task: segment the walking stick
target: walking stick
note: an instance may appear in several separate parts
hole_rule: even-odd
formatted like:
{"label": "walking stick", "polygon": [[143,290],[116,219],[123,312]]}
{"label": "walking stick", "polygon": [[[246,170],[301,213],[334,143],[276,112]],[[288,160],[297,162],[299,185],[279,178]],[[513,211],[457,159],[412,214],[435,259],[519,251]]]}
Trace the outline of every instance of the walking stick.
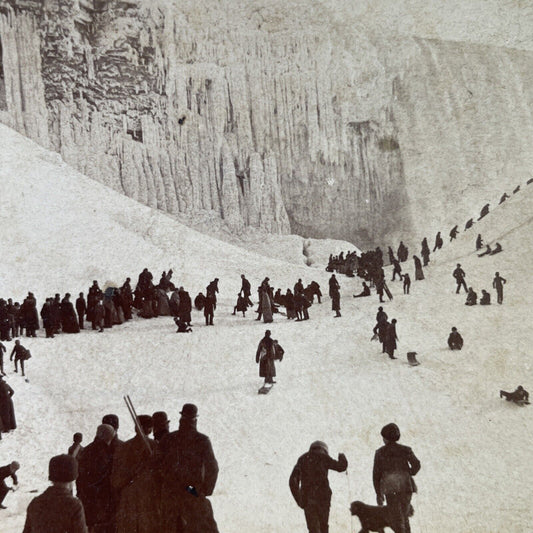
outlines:
{"label": "walking stick", "polygon": [[125,402],[131,416],[135,424],[137,430],[150,454],[150,455],[154,455],[148,439],[143,430],[139,422],[138,417],[136,413],[133,405],[129,396],[130,395],[125,395],[123,398]]}

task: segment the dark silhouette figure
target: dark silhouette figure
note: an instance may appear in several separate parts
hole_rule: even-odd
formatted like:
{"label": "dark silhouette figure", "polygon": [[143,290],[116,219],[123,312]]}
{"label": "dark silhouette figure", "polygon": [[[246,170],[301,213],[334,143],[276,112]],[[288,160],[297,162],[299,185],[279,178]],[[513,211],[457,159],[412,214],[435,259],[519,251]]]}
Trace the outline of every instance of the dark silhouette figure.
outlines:
{"label": "dark silhouette figure", "polygon": [[345,455],[339,452],[337,461],[330,457],[327,445],[321,441],[316,441],[311,444],[309,451],[299,458],[289,478],[289,486],[292,494],[298,506],[304,510],[308,530],[312,533],[327,533],[332,492],[329,486],[328,477],[328,471],[333,470],[339,472],[344,472],[348,465]]}
{"label": "dark silhouette figure", "polygon": [[424,238],[422,242],[421,254],[423,261],[423,266],[427,266],[430,261],[429,256],[430,258],[430,250],[427,242],[427,238]]}
{"label": "dark silhouette figure", "polygon": [[502,251],[502,247],[500,243],[498,242],[497,242],[494,249],[490,252],[490,255],[495,255],[501,252]]}
{"label": "dark silhouette figure", "polygon": [[397,255],[400,262],[404,262],[407,260],[408,256],[408,249],[404,244],[402,240],[398,248]]}
{"label": "dark silhouette figure", "polygon": [[396,424],[390,423],[382,428],[381,435],[385,445],[376,451],[374,459],[373,476],[373,482],[378,505],[383,505],[386,500],[392,522],[395,526],[394,530],[398,533],[410,533],[409,517],[411,513],[411,503],[412,493],[417,490],[412,476],[416,475],[420,469],[420,462],[413,452],[411,448],[396,443],[400,437],[400,430]]}
{"label": "dark silhouette figure", "polygon": [[511,392],[507,392],[503,390],[500,390],[500,398],[504,398],[508,401],[512,401],[520,405],[529,404],[529,394],[520,384],[515,391]]}
{"label": "dark silhouette figure", "polygon": [[465,280],[465,276],[466,276],[465,272],[461,269],[461,264],[457,264],[457,266],[452,275],[455,279],[457,284],[456,294],[460,293],[460,287],[464,287],[465,292],[469,292],[468,291]]}
{"label": "dark silhouette figure", "polygon": [[476,239],[476,251],[479,250],[483,247],[483,241],[481,235],[482,234],[478,234],[477,238]]}
{"label": "dark silhouette figure", "polygon": [[393,268],[392,277],[391,281],[395,281],[396,277],[397,274],[398,276],[401,281],[402,277],[402,273],[401,275],[402,269],[400,263],[397,259],[394,259],[392,263],[393,264]]}
{"label": "dark silhouette figure", "polygon": [[499,272],[496,272],[493,281],[493,288],[495,288],[497,293],[497,303],[502,305],[503,301],[503,285],[507,282],[505,281],[507,280],[500,276]]}
{"label": "dark silhouette figure", "polygon": [[456,239],[457,236],[459,231],[458,232],[458,227],[457,225],[453,227],[449,234],[450,238],[450,242],[455,239]]}
{"label": "dark silhouette figure", "polygon": [[411,280],[409,274],[407,273],[403,275],[403,290],[404,294],[409,294],[411,284]]}
{"label": "dark silhouette figure", "polygon": [[398,338],[396,332],[396,325],[397,321],[396,319],[392,319],[391,323],[388,325],[385,333],[384,350],[389,356],[392,359],[397,359],[394,355],[394,351],[396,350]]}
{"label": "dark silhouette figure", "polygon": [[356,295],[353,295],[354,298],[365,297],[370,296],[371,294],[370,288],[368,286],[364,281],[362,284],[363,285],[363,289],[362,292]]}
{"label": "dark silhouette figure", "polygon": [[504,193],[500,199],[499,204],[500,206],[504,201],[505,203],[505,200],[510,198],[510,196],[505,193]]}
{"label": "dark silhouette figure", "polygon": [[469,229],[473,226],[474,223],[472,218],[471,218],[466,222],[465,227],[465,231]]}
{"label": "dark silhouette figure", "polygon": [[460,333],[458,332],[456,327],[452,327],[451,332],[448,338],[448,345],[451,350],[461,350],[464,342],[462,337]]}
{"label": "dark silhouette figure", "polygon": [[478,219],[478,221],[485,217],[489,212],[489,208],[490,204],[485,204],[481,210],[480,215]]}
{"label": "dark silhouette figure", "polygon": [[84,296],[83,292],[80,292],[75,304],[76,306],[76,310],[78,317],[78,322],[80,330],[84,328],[84,317],[87,311],[87,305]]}
{"label": "dark silhouette figure", "polygon": [[13,361],[14,357],[14,371],[18,373],[18,365],[20,362],[21,372],[22,376],[25,376],[24,366],[24,362],[31,357],[30,353],[28,349],[21,345],[20,341],[17,339],[14,346],[10,356],[10,361]]}
{"label": "dark silhouette figure", "polygon": [[437,250],[442,248],[443,244],[443,240],[441,236],[441,232],[439,231],[436,236],[435,241],[435,243],[433,251],[434,252]]}
{"label": "dark silhouette figure", "polygon": [[513,190],[513,194],[515,194],[519,192],[520,190],[520,185],[519,185]]}
{"label": "dark silhouette figure", "polygon": [[276,376],[275,359],[275,349],[273,340],[271,337],[271,330],[266,330],[263,338],[259,343],[256,353],[256,361],[259,365],[259,376],[264,378],[264,384],[270,384],[275,383],[273,378]]}
{"label": "dark silhouette figure", "polygon": [[487,244],[486,247],[485,251],[480,254],[478,254],[478,257],[482,257],[488,255],[490,255],[492,252],[491,248],[489,244]]}
{"label": "dark silhouette figure", "polygon": [[415,280],[425,280],[421,261],[417,256],[413,256],[414,263],[415,267]]}
{"label": "dark silhouette figure", "polygon": [[479,302],[480,305],[490,305],[491,303],[491,297],[489,293],[485,290],[484,289],[480,292],[482,292],[482,295]]}
{"label": "dark silhouette figure", "polygon": [[76,458],[80,455],[84,448],[81,444],[83,440],[83,434],[78,432],[73,434],[73,442],[71,446],[69,447],[68,451],[68,455],[70,455]]}
{"label": "dark silhouette figure", "polygon": [[466,301],[464,305],[471,306],[477,305],[477,294],[473,289],[471,286],[468,290]]}
{"label": "dark silhouette figure", "polygon": [[5,480],[7,477],[11,477],[13,486],[18,485],[18,480],[16,474],[20,467],[19,463],[13,460],[10,464],[0,467],[0,509],[6,509],[6,507],[2,504],[7,494],[11,489],[11,488],[6,485]]}

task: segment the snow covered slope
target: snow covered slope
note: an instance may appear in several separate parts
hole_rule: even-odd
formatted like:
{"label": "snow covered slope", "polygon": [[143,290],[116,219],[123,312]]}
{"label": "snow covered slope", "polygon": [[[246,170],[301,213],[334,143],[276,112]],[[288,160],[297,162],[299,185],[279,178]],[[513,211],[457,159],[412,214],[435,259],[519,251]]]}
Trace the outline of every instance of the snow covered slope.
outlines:
{"label": "snow covered slope", "polygon": [[[2,189],[0,208],[2,234],[0,295],[21,295],[34,288],[40,303],[45,292],[85,290],[92,279],[121,281],[147,265],[155,274],[174,265],[177,279],[195,293],[217,274],[221,291],[213,328],[203,327],[201,314],[193,314],[194,333],[178,336],[170,319],[136,320],[99,334],[84,330],[81,334],[23,340],[35,356],[27,364],[30,383],[26,383],[6,364],[20,427],[0,443],[0,461],[20,460],[20,491],[5,498],[8,509],[2,512],[2,533],[20,533],[31,490],[45,488],[48,457],[66,450],[75,431],[82,431],[88,444],[103,413],[116,412],[121,418],[120,436],[127,439],[134,433],[121,397],[129,392],[139,412],[168,411],[172,429],[176,428],[182,403],[193,402],[200,406],[199,430],[210,435],[221,469],[212,502],[221,533],[306,532],[303,513],[291,499],[287,481],[293,465],[314,439],[326,440],[332,455],[345,452],[349,462],[348,474],[329,474],[333,493],[330,527],[332,533],[353,531],[347,505],[354,499],[374,503],[371,475],[374,450],[381,445],[380,427],[393,420],[401,426],[403,443],[412,446],[421,461],[412,532],[449,533],[525,532],[530,530],[533,465],[531,450],[532,421],[530,407],[519,408],[498,398],[499,388],[512,389],[520,384],[532,390],[530,325],[533,187],[529,185],[433,257],[423,282],[413,282],[410,296],[403,296],[399,282],[389,283],[395,299],[383,305],[390,317],[398,318],[399,359],[391,362],[370,339],[378,302],[376,296],[360,301],[350,296],[360,288],[359,280],[340,277],[343,318],[334,319],[327,296],[322,304],[311,307],[309,322],[293,323],[277,315],[271,329],[286,351],[273,392],[259,397],[255,349],[266,325],[230,314],[242,271],[255,283],[268,274],[275,286],[292,287],[298,276],[317,279],[326,288],[327,273],[267,259],[185,229],[167,217],[136,204],[75,173],[54,156],[3,128],[0,161]],[[466,308],[463,294],[457,297],[451,271],[459,261],[475,289],[490,288],[495,270],[507,279],[504,306]],[[505,251],[494,257],[478,258],[473,249],[478,231],[487,242],[500,241]],[[466,339],[464,351],[451,353],[446,346],[447,333],[455,324]],[[406,365],[405,352],[415,350],[422,364],[414,369]]]}

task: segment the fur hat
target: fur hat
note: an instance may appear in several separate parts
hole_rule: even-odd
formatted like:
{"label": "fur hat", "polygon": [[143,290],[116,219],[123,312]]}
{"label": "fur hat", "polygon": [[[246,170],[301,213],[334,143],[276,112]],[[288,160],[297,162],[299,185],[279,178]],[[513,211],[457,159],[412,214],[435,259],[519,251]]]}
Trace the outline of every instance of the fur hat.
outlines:
{"label": "fur hat", "polygon": [[97,427],[96,436],[97,438],[106,442],[112,441],[116,433],[114,427],[109,424],[102,424]]}
{"label": "fur hat", "polygon": [[62,454],[51,458],[49,464],[49,480],[53,482],[71,482],[76,480],[78,476],[78,463],[76,459],[70,455]]}
{"label": "fur hat", "polygon": [[322,441],[315,441],[311,444],[310,448],[310,452],[314,450],[319,452],[322,453],[328,454],[329,451],[326,443]]}
{"label": "fur hat", "polygon": [[197,418],[198,414],[198,410],[197,406],[193,404],[188,403],[183,405],[182,409],[180,412],[182,418],[191,419]]}
{"label": "fur hat", "polygon": [[395,442],[399,440],[400,436],[400,431],[397,425],[393,423],[389,423],[382,428],[381,433],[382,437],[389,441]]}
{"label": "fur hat", "polygon": [[145,434],[150,434],[153,428],[153,421],[151,416],[143,414],[144,415],[138,415],[138,419],[139,423],[143,430]]}

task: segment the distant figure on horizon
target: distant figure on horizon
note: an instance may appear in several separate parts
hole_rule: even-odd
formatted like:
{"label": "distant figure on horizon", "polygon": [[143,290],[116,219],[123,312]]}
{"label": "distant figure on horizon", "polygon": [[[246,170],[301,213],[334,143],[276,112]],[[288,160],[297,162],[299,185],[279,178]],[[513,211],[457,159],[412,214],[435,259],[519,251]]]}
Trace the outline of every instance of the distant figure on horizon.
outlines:
{"label": "distant figure on horizon", "polygon": [[436,236],[435,241],[435,243],[433,251],[434,252],[437,250],[442,248],[443,244],[443,240],[441,236],[441,232],[439,231]]}
{"label": "distant figure on horizon", "polygon": [[507,280],[500,276],[499,272],[496,272],[493,281],[493,288],[495,288],[497,292],[497,303],[502,305],[503,301],[503,285],[507,282],[505,281]]}
{"label": "distant figure on horizon", "polygon": [[459,231],[458,232],[458,227],[456,224],[452,229],[449,234],[450,238],[450,242],[455,239],[456,239],[457,235]]}
{"label": "distant figure on horizon", "polygon": [[464,341],[461,335],[458,331],[456,327],[452,327],[451,332],[448,338],[448,345],[451,350],[461,350],[463,346]]}
{"label": "distant figure on horizon", "polygon": [[510,198],[508,194],[507,196],[507,193],[504,193],[500,199],[499,204],[500,206],[504,201],[505,203],[505,200]]}
{"label": "distant figure on horizon", "polygon": [[479,302],[480,305],[490,305],[491,303],[491,297],[489,293],[486,290],[482,289],[482,295]]}
{"label": "distant figure on horizon", "polygon": [[407,260],[408,256],[408,248],[404,245],[403,241],[400,241],[400,244],[398,248],[397,255],[400,262],[404,262]]}
{"label": "distant figure on horizon", "polygon": [[461,287],[464,287],[465,291],[465,292],[469,292],[466,285],[465,278],[466,275],[464,271],[461,267],[461,264],[457,264],[457,266],[452,275],[455,279],[457,284],[456,294],[459,294]]}

